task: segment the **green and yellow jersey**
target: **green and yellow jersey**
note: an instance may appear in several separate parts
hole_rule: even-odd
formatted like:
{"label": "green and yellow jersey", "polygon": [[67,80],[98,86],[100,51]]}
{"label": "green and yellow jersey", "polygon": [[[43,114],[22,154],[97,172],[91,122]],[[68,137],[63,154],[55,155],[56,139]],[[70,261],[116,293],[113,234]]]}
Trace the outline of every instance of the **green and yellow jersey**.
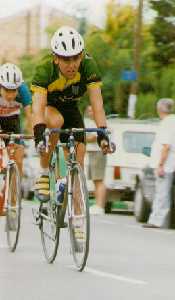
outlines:
{"label": "green and yellow jersey", "polygon": [[57,65],[54,64],[53,59],[51,55],[47,56],[41,64],[37,66],[35,74],[33,79],[31,88],[32,92],[38,92],[47,95],[48,102],[51,103],[57,99],[58,101],[60,100],[63,102],[69,102],[75,100],[79,100],[88,89],[90,87],[96,87],[101,86],[101,77],[99,71],[95,62],[89,55],[85,54],[83,58],[78,71],[76,75],[73,79],[69,80],[64,77],[59,70]]}

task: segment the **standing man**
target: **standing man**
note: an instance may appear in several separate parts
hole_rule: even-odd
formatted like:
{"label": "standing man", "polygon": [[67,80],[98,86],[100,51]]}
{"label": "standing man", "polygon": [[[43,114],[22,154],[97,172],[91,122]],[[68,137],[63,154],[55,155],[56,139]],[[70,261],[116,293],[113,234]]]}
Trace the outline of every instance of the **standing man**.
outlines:
{"label": "standing man", "polygon": [[[101,78],[96,64],[92,57],[85,52],[84,45],[84,41],[81,35],[72,27],[63,26],[56,31],[51,40],[52,53],[38,65],[32,82],[33,100],[33,116],[35,143],[37,147],[45,144],[45,140],[43,134],[46,127],[51,128],[80,128],[84,127],[83,120],[78,107],[78,103],[85,92],[88,92],[90,102],[93,110],[95,123],[99,127],[106,128],[106,119],[103,105],[103,101],[101,91]],[[49,201],[49,161],[50,153],[42,152],[41,159],[41,173],[36,183],[35,193],[40,201]],[[83,165],[85,151],[84,138],[84,134],[78,134],[74,137],[77,142],[77,160]],[[98,135],[97,140],[104,154],[107,154],[110,150],[108,137],[106,133],[100,132]],[[53,135],[51,139],[51,152],[54,148],[58,137]],[[67,142],[67,136],[61,134],[59,139],[63,142]]]}
{"label": "standing man", "polygon": [[[95,193],[96,205],[91,206],[90,209],[90,214],[97,215],[103,215],[105,212],[104,207],[105,209],[106,195],[106,188],[104,182],[105,171],[106,163],[106,156],[103,155],[97,143],[97,136],[93,133],[89,133],[86,137],[86,150],[88,154],[88,179],[92,180],[94,184],[95,188]],[[94,120],[93,110],[92,109],[91,105],[89,105],[86,110],[85,126],[93,128],[96,127]]]}
{"label": "standing man", "polygon": [[175,116],[172,112],[174,107],[174,101],[171,99],[160,99],[157,104],[157,111],[159,116],[161,120],[160,127],[152,147],[151,158],[151,165],[155,170],[156,180],[155,195],[153,203],[152,212],[149,218],[148,223],[143,225],[143,227],[150,228],[168,228],[170,219],[171,197],[172,185],[175,168]]}

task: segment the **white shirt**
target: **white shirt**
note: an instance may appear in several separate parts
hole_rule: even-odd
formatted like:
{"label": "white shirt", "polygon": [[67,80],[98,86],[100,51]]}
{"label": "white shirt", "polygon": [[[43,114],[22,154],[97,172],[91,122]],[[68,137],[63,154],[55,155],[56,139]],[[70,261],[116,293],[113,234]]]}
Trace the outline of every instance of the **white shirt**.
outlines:
{"label": "white shirt", "polygon": [[[87,142],[86,147],[86,151],[101,151],[97,143],[98,142]],[[97,128],[97,127],[94,120],[93,120],[89,118],[85,118],[84,121],[86,129],[87,128]],[[88,136],[92,135],[96,135],[96,133],[94,132],[92,133],[87,133],[86,135]]]}
{"label": "white shirt", "polygon": [[169,148],[168,156],[164,164],[164,171],[168,173],[170,172],[170,173],[175,171],[175,115],[173,114],[172,114],[167,116],[160,122],[160,126],[155,138],[155,139],[152,145],[151,155],[151,159],[150,161],[151,167],[156,168],[158,167],[160,161],[161,153],[161,152],[163,145],[170,145],[170,150]]}

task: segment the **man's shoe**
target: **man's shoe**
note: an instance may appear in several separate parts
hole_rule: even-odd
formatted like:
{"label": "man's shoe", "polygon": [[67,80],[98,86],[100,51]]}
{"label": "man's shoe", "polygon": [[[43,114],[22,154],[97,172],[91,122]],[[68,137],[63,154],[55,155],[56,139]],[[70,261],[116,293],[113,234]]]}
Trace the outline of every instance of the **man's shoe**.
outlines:
{"label": "man's shoe", "polygon": [[104,215],[105,213],[105,212],[104,208],[101,207],[97,205],[94,205],[90,207],[90,215]]}
{"label": "man's shoe", "polygon": [[49,201],[50,197],[50,193],[49,176],[47,175],[41,175],[37,180],[35,186],[35,195],[38,200],[42,202],[46,202]]}
{"label": "man's shoe", "polygon": [[157,229],[155,228],[159,229],[162,227],[158,226],[157,226],[153,224],[152,224],[147,223],[142,225],[143,227],[144,228],[152,228]]}

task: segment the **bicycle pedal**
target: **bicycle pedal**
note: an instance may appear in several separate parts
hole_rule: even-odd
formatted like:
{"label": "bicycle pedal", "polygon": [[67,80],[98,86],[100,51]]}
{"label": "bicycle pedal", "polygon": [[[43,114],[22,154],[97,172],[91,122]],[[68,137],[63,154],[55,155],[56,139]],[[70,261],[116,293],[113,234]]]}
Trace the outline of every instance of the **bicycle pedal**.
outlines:
{"label": "bicycle pedal", "polygon": [[59,224],[59,226],[57,227],[62,228],[67,228],[68,226],[67,222],[66,222]]}
{"label": "bicycle pedal", "polygon": [[41,223],[40,214],[39,216],[39,211],[36,209],[32,208],[32,212],[34,220],[33,224],[36,225],[38,225],[38,227]]}

